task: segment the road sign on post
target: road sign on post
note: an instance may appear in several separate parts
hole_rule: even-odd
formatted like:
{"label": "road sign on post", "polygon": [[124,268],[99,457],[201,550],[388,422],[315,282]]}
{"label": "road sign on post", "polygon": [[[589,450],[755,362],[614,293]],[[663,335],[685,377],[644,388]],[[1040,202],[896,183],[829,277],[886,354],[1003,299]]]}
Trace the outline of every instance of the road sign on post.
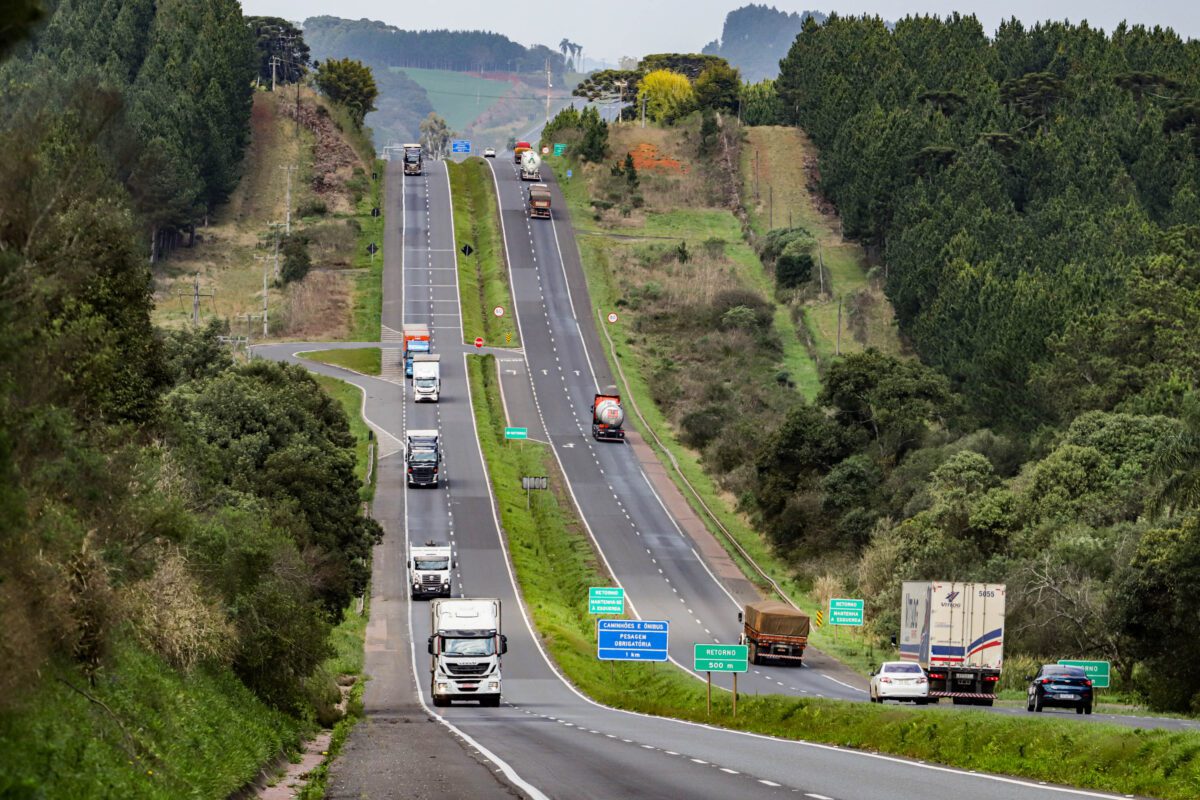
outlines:
{"label": "road sign on post", "polygon": [[624,613],[624,589],[620,587],[589,587],[589,614],[604,614],[619,615]]}
{"label": "road sign on post", "polygon": [[668,657],[669,621],[623,620],[611,620],[599,619],[597,623],[598,658],[602,660],[655,661],[666,662]]}
{"label": "road sign on post", "polygon": [[470,256],[474,251],[473,247],[469,243],[465,243],[460,249],[464,256]]}
{"label": "road sign on post", "polygon": [[718,672],[748,672],[748,645],[704,644],[696,643],[694,647],[695,671]]}
{"label": "road sign on post", "polygon": [[518,439],[522,440],[528,438],[527,432],[527,428],[521,427],[505,427],[505,439]]}
{"label": "road sign on post", "polygon": [[564,155],[566,147],[566,143],[555,143],[553,146],[553,154],[556,156],[560,156]]}
{"label": "road sign on post", "polygon": [[1082,668],[1089,679],[1093,681],[1093,688],[1109,688],[1111,675],[1110,661],[1096,661],[1060,659],[1057,663],[1063,666],[1072,666]]}
{"label": "road sign on post", "polygon": [[482,348],[484,344],[484,341],[482,337],[477,337],[474,342],[474,346],[477,348]]}
{"label": "road sign on post", "polygon": [[829,602],[829,621],[831,625],[861,626],[864,622],[864,601],[860,599],[831,598]]}
{"label": "road sign on post", "polygon": [[451,152],[457,154],[468,154],[472,153],[470,140],[453,140],[451,144]]}

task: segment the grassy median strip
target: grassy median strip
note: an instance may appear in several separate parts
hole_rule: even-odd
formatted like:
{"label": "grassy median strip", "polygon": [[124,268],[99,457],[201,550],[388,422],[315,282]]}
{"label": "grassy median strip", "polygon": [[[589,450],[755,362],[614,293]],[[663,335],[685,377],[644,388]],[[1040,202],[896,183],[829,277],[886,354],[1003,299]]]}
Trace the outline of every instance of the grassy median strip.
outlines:
{"label": "grassy median strip", "polygon": [[334,349],[305,352],[301,354],[304,358],[315,361],[352,370],[366,375],[377,376],[381,373],[381,348]]}
{"label": "grassy median strip", "polygon": [[[569,680],[597,701],[628,710],[673,717],[786,738],[807,740],[931,761],[955,767],[1126,794],[1147,795],[1175,800],[1200,796],[1200,734],[1157,731],[946,709],[928,710],[777,696],[740,696],[738,718],[732,718],[729,693],[715,693],[713,717],[706,717],[704,685],[672,666],[661,664],[606,664],[596,659],[595,622],[587,613],[587,586],[610,585],[571,505],[549,448],[534,442],[506,442],[503,437],[505,422],[493,356],[469,359],[469,379],[479,435],[521,591],[546,648]],[[532,493],[527,510],[522,475],[550,475],[552,490]]]}
{"label": "grassy median strip", "polygon": [[[464,340],[471,343],[479,336],[489,345],[518,347],[519,341],[515,326],[509,278],[505,261],[498,206],[491,171],[483,159],[472,157],[460,163],[447,161],[452,191],[456,248],[460,248],[457,255]],[[496,317],[493,312],[496,307],[504,308],[504,316]],[[469,256],[461,252],[461,247],[469,244],[472,251]]]}

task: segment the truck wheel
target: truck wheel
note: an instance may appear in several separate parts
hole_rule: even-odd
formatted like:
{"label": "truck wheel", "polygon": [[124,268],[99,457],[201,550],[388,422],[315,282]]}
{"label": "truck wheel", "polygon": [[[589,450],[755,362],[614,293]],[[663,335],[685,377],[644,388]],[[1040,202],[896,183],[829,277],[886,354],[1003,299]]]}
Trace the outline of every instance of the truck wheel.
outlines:
{"label": "truck wheel", "polygon": [[485,696],[481,698],[481,706],[486,707],[499,707],[500,703],[500,698],[499,694],[494,696]]}
{"label": "truck wheel", "polygon": [[433,695],[433,705],[437,707],[444,707],[450,705],[449,699],[443,696]]}
{"label": "truck wheel", "polygon": [[992,707],[995,699],[989,698],[987,699],[983,699],[978,701],[978,705],[988,707]]}
{"label": "truck wheel", "polygon": [[757,647],[755,643],[751,642],[748,648],[748,660],[750,664],[756,665],[760,662],[758,660]]}

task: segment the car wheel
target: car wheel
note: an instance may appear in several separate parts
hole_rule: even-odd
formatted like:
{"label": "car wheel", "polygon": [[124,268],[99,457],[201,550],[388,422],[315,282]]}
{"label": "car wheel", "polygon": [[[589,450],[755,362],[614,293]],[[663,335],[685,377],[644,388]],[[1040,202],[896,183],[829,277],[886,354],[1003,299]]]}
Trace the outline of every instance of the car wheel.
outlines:
{"label": "car wheel", "polygon": [[1080,705],[1075,708],[1077,714],[1080,715],[1084,714],[1084,706]]}
{"label": "car wheel", "polygon": [[1034,701],[1032,696],[1028,696],[1026,704],[1026,712],[1034,712]]}
{"label": "car wheel", "polygon": [[1089,704],[1084,707],[1084,713],[1090,716],[1093,712],[1093,708],[1092,704]]}
{"label": "car wheel", "polygon": [[1042,695],[1035,694],[1034,699],[1034,711],[1039,713],[1043,712],[1044,707]]}

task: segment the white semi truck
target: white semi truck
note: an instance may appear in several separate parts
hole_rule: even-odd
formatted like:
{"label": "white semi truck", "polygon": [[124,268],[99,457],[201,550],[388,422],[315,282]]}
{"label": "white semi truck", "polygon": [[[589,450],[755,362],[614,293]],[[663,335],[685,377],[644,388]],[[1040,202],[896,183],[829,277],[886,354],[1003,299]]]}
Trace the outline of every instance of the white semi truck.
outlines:
{"label": "white semi truck", "polygon": [[928,675],[930,699],[949,697],[957,704],[992,705],[1000,678],[1003,658],[1004,624],[1007,586],[1000,584],[935,581],[905,581],[902,587],[901,627],[899,645],[901,659],[919,663]]}
{"label": "white semi truck", "polygon": [[428,541],[424,546],[415,546],[411,548],[408,564],[412,599],[431,596],[450,597],[452,593],[452,569],[456,567],[451,546]]}
{"label": "white semi truck", "polygon": [[435,706],[447,706],[454,700],[478,700],[482,706],[498,706],[501,698],[501,656],[507,651],[507,641],[501,626],[501,601],[497,599],[454,598],[450,599],[436,599],[431,602],[431,635],[428,640],[428,651],[431,656],[431,695]]}
{"label": "white semi truck", "polygon": [[521,155],[519,160],[520,168],[520,176],[522,181],[541,181],[541,175],[540,170],[541,162],[540,158],[532,149],[524,151]]}
{"label": "white semi truck", "polygon": [[440,355],[429,353],[414,353],[413,358],[413,388],[414,402],[429,401],[438,403],[440,395]]}

